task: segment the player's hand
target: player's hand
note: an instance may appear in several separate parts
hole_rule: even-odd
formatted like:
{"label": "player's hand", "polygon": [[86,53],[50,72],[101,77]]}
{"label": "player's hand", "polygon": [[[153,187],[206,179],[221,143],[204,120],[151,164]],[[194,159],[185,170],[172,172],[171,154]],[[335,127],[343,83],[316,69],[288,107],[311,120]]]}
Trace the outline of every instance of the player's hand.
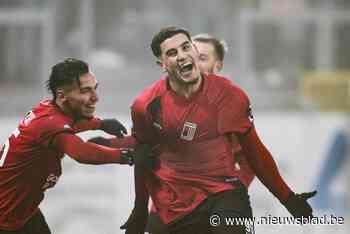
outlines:
{"label": "player's hand", "polygon": [[116,119],[104,119],[101,121],[101,125],[99,129],[109,134],[114,135],[120,138],[123,138],[125,133],[126,134],[127,134],[127,130],[124,125],[123,125]]}
{"label": "player's hand", "polygon": [[95,137],[91,138],[87,141],[90,142],[94,143],[96,144],[105,146],[110,147],[111,145],[111,143],[109,139],[102,137]]}
{"label": "player's hand", "polygon": [[123,164],[135,165],[135,166],[147,169],[151,169],[155,168],[158,164],[158,159],[155,153],[153,152],[152,147],[146,144],[140,144],[133,148],[123,148],[122,151],[122,158]]}
{"label": "player's hand", "polygon": [[125,234],[144,234],[148,218],[148,211],[147,207],[135,207],[129,217],[127,221],[121,226],[120,225],[120,229],[125,230]]}
{"label": "player's hand", "polygon": [[311,192],[304,193],[298,194],[293,193],[295,192],[290,192],[288,199],[283,203],[284,205],[290,213],[294,218],[298,218],[305,217],[305,218],[309,217],[313,217],[313,212],[312,208],[308,202],[306,201],[309,199],[315,196],[317,192],[318,191],[315,191]]}

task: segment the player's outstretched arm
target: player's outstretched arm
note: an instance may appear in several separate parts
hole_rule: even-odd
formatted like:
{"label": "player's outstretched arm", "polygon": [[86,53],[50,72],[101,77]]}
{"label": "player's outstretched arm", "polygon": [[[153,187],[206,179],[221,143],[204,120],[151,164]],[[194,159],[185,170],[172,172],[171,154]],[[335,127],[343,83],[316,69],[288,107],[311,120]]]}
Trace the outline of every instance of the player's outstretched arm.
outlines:
{"label": "player's outstretched arm", "polygon": [[271,154],[261,141],[254,127],[252,128],[247,134],[238,136],[242,149],[246,156],[250,165],[253,169],[259,179],[281,202],[294,217],[300,217],[302,216],[307,217],[312,216],[312,209],[307,200],[312,197],[317,193],[315,192],[299,194],[296,194],[290,189],[281,176],[279,172],[276,164]]}
{"label": "player's outstretched arm", "polygon": [[120,138],[124,138],[124,134],[127,134],[127,130],[124,125],[120,123],[117,119],[101,119],[96,117],[94,118],[81,120],[75,123],[73,127],[74,131],[77,133],[89,130],[101,130],[109,134],[114,135]]}
{"label": "player's outstretched arm", "polygon": [[127,150],[109,148],[109,147],[102,146],[87,142],[85,142],[79,137],[73,134],[69,133],[61,133],[54,138],[52,142],[52,146],[56,149],[68,155],[72,158],[81,163],[88,164],[106,164],[110,163],[127,164],[132,164],[133,160],[134,152],[132,153],[126,149]]}
{"label": "player's outstretched arm", "polygon": [[96,144],[110,147],[115,148],[131,148],[135,147],[136,143],[137,143],[135,138],[132,136],[126,136],[122,138],[116,138],[118,137],[111,138],[107,138],[99,136],[100,137],[94,137],[89,139],[88,142],[91,142]]}

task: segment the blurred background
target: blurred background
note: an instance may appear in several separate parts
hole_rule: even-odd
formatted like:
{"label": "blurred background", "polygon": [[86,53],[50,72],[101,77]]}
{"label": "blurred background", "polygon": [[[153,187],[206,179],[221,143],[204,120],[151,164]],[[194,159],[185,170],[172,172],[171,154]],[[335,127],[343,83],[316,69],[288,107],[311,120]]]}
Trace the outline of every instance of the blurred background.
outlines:
{"label": "blurred background", "polygon": [[[177,25],[189,29],[193,34],[208,33],[225,40],[229,46],[229,51],[225,58],[223,74],[231,78],[247,92],[252,102],[256,126],[264,142],[272,152],[283,176],[295,191],[300,192],[318,189],[319,195],[312,202],[317,216],[333,214],[345,218],[345,225],[305,226],[256,226],[256,233],[348,233],[350,229],[349,220],[350,181],[346,178],[350,175],[349,145],[350,133],[350,82],[350,0],[178,0],[174,1],[158,0],[0,0],[0,142],[4,141],[25,113],[42,98],[50,97],[43,86],[52,65],[67,57],[77,57],[89,62],[100,83],[100,99],[97,115],[104,117],[115,117],[121,120],[130,128],[129,108],[133,99],[140,91],[160,77],[161,73],[149,48],[152,35],[165,25]],[[75,233],[100,234],[122,233],[118,228],[129,215],[134,195],[132,169],[120,166],[84,166],[66,157],[63,163],[63,174],[58,185],[46,193],[46,198],[41,207],[54,234],[71,234]],[[253,211],[257,217],[265,215],[288,216],[287,212],[256,179],[250,189]],[[102,134],[101,132],[88,132],[81,136],[85,138]]]}

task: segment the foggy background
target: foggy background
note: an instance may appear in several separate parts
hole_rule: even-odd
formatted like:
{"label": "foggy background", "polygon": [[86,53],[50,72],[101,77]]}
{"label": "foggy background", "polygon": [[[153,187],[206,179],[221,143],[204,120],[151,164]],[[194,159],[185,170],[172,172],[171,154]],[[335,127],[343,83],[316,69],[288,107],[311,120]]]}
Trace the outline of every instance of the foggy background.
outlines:
{"label": "foggy background", "polygon": [[[176,25],[189,29],[193,34],[208,33],[226,41],[230,49],[225,57],[223,74],[241,86],[248,94],[251,100],[258,132],[276,160],[281,173],[293,190],[302,192],[314,190],[325,161],[326,154],[336,133],[341,129],[349,133],[350,69],[350,1],[344,0],[180,0],[173,1],[158,0],[0,0],[0,143],[4,141],[27,111],[44,97],[50,97],[43,85],[49,74],[51,66],[67,57],[76,57],[88,61],[100,84],[97,115],[103,117],[116,117],[130,128],[129,108],[136,95],[159,78],[161,74],[149,47],[152,36],[163,26]],[[54,234],[84,233],[89,234],[102,234],[123,233],[118,229],[131,211],[134,194],[133,189],[132,168],[125,166],[88,166],[80,164],[66,157],[63,162],[63,173],[58,184],[46,193],[46,198],[41,207]],[[331,187],[333,203],[326,208],[315,208],[315,215],[331,214],[345,217],[345,226],[256,226],[256,233],[348,233],[350,229],[348,220],[350,160],[346,159],[340,168],[334,168],[336,175]],[[256,178],[249,190],[254,214],[258,217],[263,215],[288,216],[287,212]],[[81,134],[86,139],[103,133],[97,131]]]}

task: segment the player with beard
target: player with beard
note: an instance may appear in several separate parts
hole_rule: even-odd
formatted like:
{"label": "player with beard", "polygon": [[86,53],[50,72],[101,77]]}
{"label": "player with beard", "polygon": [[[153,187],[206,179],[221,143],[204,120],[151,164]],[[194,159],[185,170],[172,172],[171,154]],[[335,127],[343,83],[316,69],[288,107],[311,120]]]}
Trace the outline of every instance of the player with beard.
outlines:
{"label": "player with beard", "polygon": [[[193,43],[198,50],[199,56],[198,64],[201,72],[209,74],[215,73],[219,73],[223,67],[225,54],[227,51],[227,47],[226,42],[207,34],[199,34],[192,37]],[[240,145],[236,142],[232,142],[235,159],[236,160],[234,170],[239,171],[242,182],[247,188],[250,185],[254,177],[254,174],[248,164],[246,159],[242,153]],[[146,230],[151,234],[167,234],[168,232],[165,224],[161,220],[153,204],[152,203]],[[95,137],[89,140],[89,141],[103,145],[117,147],[131,147],[137,142],[132,137],[128,136],[122,139],[116,138],[107,139],[102,137]],[[121,227],[123,227],[127,227],[127,223]]]}
{"label": "player with beard", "polygon": [[[116,149],[85,142],[74,133],[86,130],[101,129],[108,133],[121,136],[126,133],[125,127],[116,120],[111,119],[103,120],[93,117],[98,100],[97,89],[98,84],[96,78],[89,70],[88,64],[80,60],[74,59],[67,59],[53,66],[47,85],[53,96],[52,100],[44,100],[28,112],[0,149],[0,234],[47,234],[51,233],[43,215],[38,207],[44,197],[45,190],[54,186],[57,182],[61,174],[61,161],[65,154],[77,161],[86,164],[104,164],[108,163],[127,164],[139,163],[138,158],[143,160],[149,156],[148,146],[141,146],[134,150],[130,149]],[[141,155],[146,157],[136,157]]]}
{"label": "player with beard", "polygon": [[214,214],[251,218],[252,214],[246,187],[243,183],[240,174],[234,170],[235,157],[232,151],[232,142],[238,141],[249,164],[259,179],[294,217],[312,217],[312,209],[306,200],[313,196],[317,192],[295,194],[283,180],[271,155],[259,138],[254,126],[248,97],[241,89],[228,79],[214,74],[201,74],[198,62],[198,52],[193,45],[190,34],[187,30],[171,26],[164,28],[154,36],[151,45],[152,50],[163,71],[167,71],[167,75],[145,90],[137,97],[132,106],[133,133],[138,142],[150,144],[158,156],[159,163],[152,171],[141,167],[135,167],[135,201],[134,208],[126,227],[126,234],[139,234],[144,232],[148,215],[148,201],[150,195],[162,220],[171,234],[236,233],[247,233],[252,227],[237,224],[233,226],[218,225],[214,227],[209,225],[209,217]]}
{"label": "player with beard", "polygon": [[[225,41],[216,38],[208,34],[199,34],[192,37],[193,44],[198,50],[199,55],[198,64],[201,72],[203,73],[212,74],[219,73],[223,67],[225,54],[227,51],[227,46]],[[235,157],[235,165],[234,170],[239,172],[243,184],[248,188],[255,176],[246,159],[244,154],[242,154],[240,145],[236,142],[232,142],[233,150]],[[147,231],[151,234],[169,234],[165,224],[161,220],[154,205],[152,204],[150,213],[148,219],[147,227]]]}

